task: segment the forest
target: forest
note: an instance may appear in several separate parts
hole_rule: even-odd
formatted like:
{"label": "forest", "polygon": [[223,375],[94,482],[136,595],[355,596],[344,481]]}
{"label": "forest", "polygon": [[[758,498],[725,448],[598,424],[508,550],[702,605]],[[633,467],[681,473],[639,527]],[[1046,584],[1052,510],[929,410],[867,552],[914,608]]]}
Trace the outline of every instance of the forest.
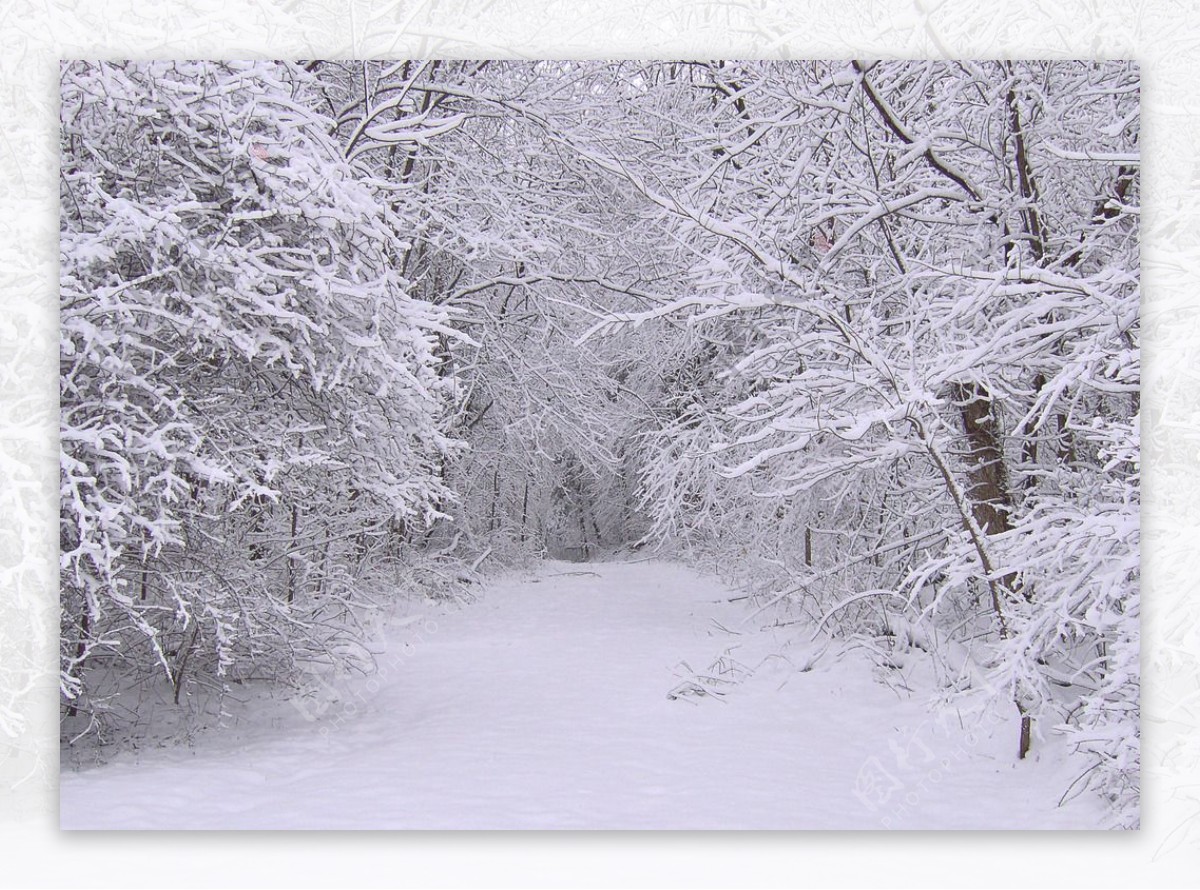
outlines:
{"label": "forest", "polygon": [[287,692],[321,671],[369,674],[377,668],[371,640],[394,602],[410,599],[460,603],[491,576],[547,559],[586,564],[652,555],[716,574],[739,591],[744,621],[868,654],[882,675],[920,661],[935,709],[981,695],[1017,716],[1008,754],[1022,761],[1049,735],[1070,742],[1075,778],[1058,793],[1083,790],[1106,801],[1114,827],[1137,827],[1139,786],[1139,73],[1135,63],[1046,61],[311,61],[287,62],[64,62],[61,69],[60,284],[61,340],[61,729],[64,748],[122,744],[169,708],[213,709],[229,691],[258,685]]}

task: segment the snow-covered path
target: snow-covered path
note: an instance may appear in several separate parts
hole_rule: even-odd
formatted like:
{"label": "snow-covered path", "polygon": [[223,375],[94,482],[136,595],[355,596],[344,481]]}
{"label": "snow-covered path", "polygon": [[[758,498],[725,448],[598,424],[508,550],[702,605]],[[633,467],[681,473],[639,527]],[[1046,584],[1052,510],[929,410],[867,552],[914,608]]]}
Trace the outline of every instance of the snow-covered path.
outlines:
{"label": "snow-covered path", "polygon": [[[1035,761],[1013,762],[1014,721],[940,728],[917,697],[903,697],[872,678],[870,664],[860,656],[822,660],[808,673],[792,668],[804,653],[784,649],[791,661],[765,657],[782,643],[759,633],[730,635],[746,612],[722,583],[671,563],[637,562],[587,564],[547,563],[534,575],[514,576],[485,590],[477,603],[446,614],[413,615],[392,632],[379,676],[339,686],[340,700],[311,702],[307,719],[299,708],[274,702],[255,718],[202,737],[192,746],[123,755],[105,766],[62,774],[60,819],[64,828],[940,828],[1090,828],[1098,825],[1099,811],[1090,800],[1055,807],[1070,777],[1052,744]],[[718,698],[667,695],[724,655],[756,670]]]}

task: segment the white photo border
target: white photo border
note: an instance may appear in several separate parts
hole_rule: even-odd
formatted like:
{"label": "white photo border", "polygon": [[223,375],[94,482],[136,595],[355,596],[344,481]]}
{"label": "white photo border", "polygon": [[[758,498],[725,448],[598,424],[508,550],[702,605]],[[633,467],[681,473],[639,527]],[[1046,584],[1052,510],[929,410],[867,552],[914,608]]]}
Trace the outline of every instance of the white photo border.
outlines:
{"label": "white photo border", "polygon": [[[16,0],[0,11],[0,109],[0,258],[5,293],[0,319],[0,838],[6,851],[5,882],[22,885],[201,886],[547,886],[878,885],[901,886],[1160,886],[1188,884],[1200,849],[1200,286],[1200,10],[1173,0],[1110,3],[1081,0],[706,0],[259,0],[186,0],[143,5],[127,0],[40,3]],[[1143,829],[1135,833],[903,833],[727,833],[703,837],[682,833],[365,834],[311,838],[282,834],[69,834],[58,831],[57,582],[57,102],[60,58],[305,58],[368,57],[725,58],[971,57],[1136,59],[1143,75],[1143,452],[1144,458]]]}

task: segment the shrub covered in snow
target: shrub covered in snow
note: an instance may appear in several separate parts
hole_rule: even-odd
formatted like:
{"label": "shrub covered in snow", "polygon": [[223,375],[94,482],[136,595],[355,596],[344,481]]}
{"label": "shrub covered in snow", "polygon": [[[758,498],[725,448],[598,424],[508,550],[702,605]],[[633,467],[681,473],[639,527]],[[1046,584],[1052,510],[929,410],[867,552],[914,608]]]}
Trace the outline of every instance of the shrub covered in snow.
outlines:
{"label": "shrub covered in snow", "polygon": [[395,552],[409,524],[426,524],[448,498],[439,470],[452,445],[439,430],[450,392],[433,351],[447,313],[411,296],[396,269],[406,227],[345,157],[316,105],[313,79],[298,66],[279,63],[68,63],[62,69],[61,387],[62,391],[62,688],[71,734],[86,730],[105,709],[100,690],[165,678],[178,696],[196,683],[217,687],[231,679],[286,676],[297,661],[359,658],[350,630],[364,568]]}

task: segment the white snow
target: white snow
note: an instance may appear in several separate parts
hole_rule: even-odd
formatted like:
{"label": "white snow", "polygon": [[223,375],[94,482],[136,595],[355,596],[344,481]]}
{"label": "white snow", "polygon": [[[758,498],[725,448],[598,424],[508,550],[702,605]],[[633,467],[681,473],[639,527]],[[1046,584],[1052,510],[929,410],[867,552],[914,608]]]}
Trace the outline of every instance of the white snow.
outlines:
{"label": "white snow", "polygon": [[[392,623],[377,676],[339,682],[298,703],[258,700],[229,728],[199,735],[193,745],[126,753],[101,766],[62,773],[61,826],[68,829],[518,829],[603,829],[1096,828],[1104,817],[1098,802],[1083,796],[1057,806],[1077,767],[1051,737],[1037,742],[1031,760],[1016,762],[1016,712],[939,720],[918,688],[912,695],[879,682],[862,652],[831,647],[809,672],[796,670],[818,653],[785,645],[808,635],[738,626],[748,613],[724,584],[674,563],[640,561],[579,564],[552,562],[491,584],[469,606],[411,612]],[[697,687],[724,695],[667,695]]]}

